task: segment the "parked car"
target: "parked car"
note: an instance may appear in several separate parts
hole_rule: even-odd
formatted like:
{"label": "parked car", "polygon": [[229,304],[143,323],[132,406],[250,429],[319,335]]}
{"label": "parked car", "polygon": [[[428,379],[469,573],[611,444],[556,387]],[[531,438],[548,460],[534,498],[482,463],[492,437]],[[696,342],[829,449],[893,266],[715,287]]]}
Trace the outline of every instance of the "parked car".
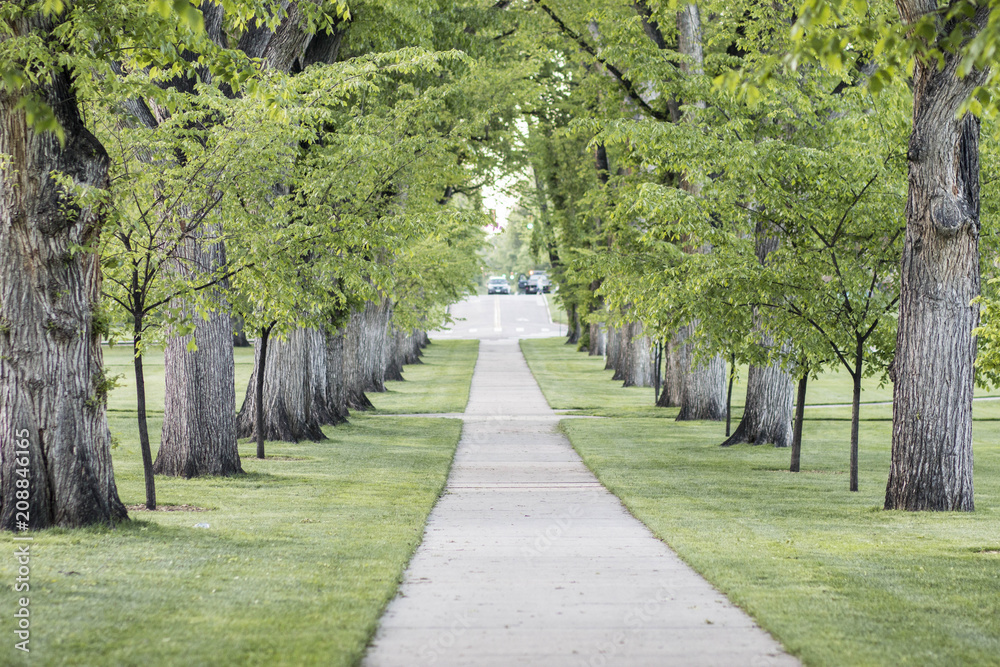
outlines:
{"label": "parked car", "polygon": [[550,292],[550,282],[546,274],[542,273],[534,273],[529,279],[524,291],[525,294],[531,294],[546,293]]}
{"label": "parked car", "polygon": [[488,289],[488,294],[510,294],[510,289],[506,279],[502,277],[495,277],[490,278],[487,285]]}

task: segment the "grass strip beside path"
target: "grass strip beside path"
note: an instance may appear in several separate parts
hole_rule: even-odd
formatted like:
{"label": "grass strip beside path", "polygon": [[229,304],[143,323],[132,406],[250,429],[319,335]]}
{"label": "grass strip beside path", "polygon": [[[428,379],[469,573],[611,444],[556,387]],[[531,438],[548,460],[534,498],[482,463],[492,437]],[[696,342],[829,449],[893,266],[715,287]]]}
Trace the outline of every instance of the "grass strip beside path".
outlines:
{"label": "grass strip beside path", "polygon": [[[16,597],[30,597],[31,625],[30,655],[14,650],[13,617],[0,619],[0,631],[11,639],[0,644],[1,665],[353,665],[359,662],[384,607],[394,595],[404,569],[421,539],[426,518],[443,488],[461,431],[460,421],[352,414],[350,424],[327,429],[325,442],[267,443],[268,459],[256,460],[252,443],[240,444],[244,475],[231,478],[182,479],[157,476],[159,505],[189,505],[206,511],[130,511],[131,521],[113,528],[38,531],[32,535],[29,594],[12,591],[18,567],[10,535],[4,538],[8,558],[0,558],[0,578],[6,587],[1,608],[14,610]],[[115,390],[109,399],[121,410],[110,413],[110,425],[120,444],[113,452],[119,494],[127,505],[140,505],[145,498],[135,419],[133,394],[127,386]],[[452,375],[471,376],[477,349],[448,343],[434,343],[429,349],[462,348],[463,353],[450,357]],[[433,374],[410,373],[408,366],[415,412],[427,404],[420,393],[436,394]],[[149,423],[155,454],[162,421],[162,390]]]}
{"label": "grass strip beside path", "polygon": [[421,364],[406,366],[404,370],[404,382],[386,382],[387,393],[367,393],[369,398],[375,406],[377,414],[393,414],[464,413],[469,396],[472,377],[478,353],[478,340],[445,340],[434,342],[425,349]]}
{"label": "grass strip beside path", "polygon": [[[850,423],[843,418],[826,419],[827,411],[806,412],[802,474],[787,473],[789,450],[744,445],[721,450],[722,424],[645,418],[564,421],[561,426],[594,474],[639,518],[695,568],[809,665],[1000,665],[1000,459],[1000,409],[992,403],[975,404],[976,512],[971,514],[886,512],[881,509],[888,469],[891,423],[883,419],[862,423],[860,493],[848,493],[846,473]],[[523,345],[531,367],[547,396],[571,404],[624,407],[634,393],[609,380],[602,385],[586,377],[575,382],[559,349],[545,341],[526,341]],[[575,353],[572,363],[587,366],[595,378],[604,361]],[[813,397],[817,403],[824,399],[819,391]]]}

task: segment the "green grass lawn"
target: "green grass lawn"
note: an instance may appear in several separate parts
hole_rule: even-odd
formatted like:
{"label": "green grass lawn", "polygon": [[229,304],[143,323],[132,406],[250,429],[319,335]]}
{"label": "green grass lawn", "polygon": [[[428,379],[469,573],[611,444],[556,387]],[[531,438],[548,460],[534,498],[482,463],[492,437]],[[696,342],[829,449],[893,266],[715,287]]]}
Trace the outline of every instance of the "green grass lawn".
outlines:
{"label": "green grass lawn", "polygon": [[[647,417],[565,421],[561,424],[576,449],[602,482],[637,516],[699,572],[744,609],[808,665],[1000,665],[1000,403],[982,402],[975,406],[976,512],[971,514],[886,512],[881,509],[889,466],[890,408],[864,406],[860,448],[860,493],[848,493],[849,409],[812,409],[805,414],[802,474],[788,474],[789,450],[744,445],[721,450],[722,424],[705,422],[680,423]],[[547,397],[558,406],[636,414],[656,409],[630,405],[650,400],[651,390],[627,390],[608,380],[601,360],[562,348],[557,341],[525,341],[522,346]],[[810,403],[836,402],[846,377],[829,376],[814,384]]]}
{"label": "green grass lawn", "polygon": [[568,325],[568,317],[566,312],[558,302],[554,294],[550,293],[544,295],[548,305],[552,322],[557,324]]}
{"label": "green grass lawn", "polygon": [[[542,390],[553,409],[575,410],[582,414],[623,417],[676,417],[677,410],[657,408],[653,405],[654,395],[652,388],[623,388],[619,391],[608,393],[608,385],[619,386],[610,381],[614,371],[605,371],[602,357],[588,358],[587,353],[578,353],[575,346],[565,345],[563,339],[552,338],[523,341],[521,348],[532,369],[556,381],[542,383]],[[806,405],[849,404],[852,396],[852,387],[849,375],[844,370],[832,370],[809,382]],[[892,385],[880,386],[880,378],[872,377],[863,379],[861,403],[875,403],[892,401]],[[745,367],[738,369],[732,397],[733,410],[736,417],[741,414],[745,398],[747,373]],[[891,418],[891,406],[871,406],[862,410],[862,419]],[[1000,390],[977,389],[976,397],[1000,397]],[[823,416],[840,416],[841,408],[814,408],[823,411]],[[849,418],[849,407],[844,414]]]}
{"label": "green grass lawn", "polygon": [[[393,597],[405,565],[420,541],[426,517],[443,487],[462,425],[456,420],[401,418],[355,414],[348,425],[326,429],[327,442],[267,443],[268,459],[252,459],[254,445],[240,444],[245,475],[232,478],[179,479],[157,476],[159,505],[193,505],[207,511],[129,512],[132,520],[113,529],[51,530],[35,533],[31,549],[31,654],[14,650],[12,616],[5,613],[0,621],[0,665],[357,665],[385,604]],[[126,505],[142,504],[144,495],[134,410],[134,392],[129,381],[109,396],[111,426],[121,443],[113,452],[118,491]],[[158,364],[147,362],[152,412],[150,426],[155,455],[162,419],[162,356]],[[471,376],[476,349],[443,341],[428,348],[447,358],[449,346],[463,351],[448,357],[455,374]],[[403,396],[396,396],[398,409],[417,411],[428,403],[420,394],[437,394],[431,375],[408,372],[415,402],[409,409]],[[12,589],[17,565],[8,535],[0,575],[6,587],[2,608],[13,611],[16,595]],[[109,364],[132,370],[128,351],[118,347],[107,352]],[[237,384],[248,381],[250,355],[238,349]],[[457,389],[451,388],[447,400],[458,400]]]}
{"label": "green grass lawn", "polygon": [[468,401],[473,371],[478,354],[478,341],[470,340],[437,341],[425,348],[422,363],[405,367],[403,382],[386,382],[387,393],[368,393],[377,414],[420,413],[463,413]]}

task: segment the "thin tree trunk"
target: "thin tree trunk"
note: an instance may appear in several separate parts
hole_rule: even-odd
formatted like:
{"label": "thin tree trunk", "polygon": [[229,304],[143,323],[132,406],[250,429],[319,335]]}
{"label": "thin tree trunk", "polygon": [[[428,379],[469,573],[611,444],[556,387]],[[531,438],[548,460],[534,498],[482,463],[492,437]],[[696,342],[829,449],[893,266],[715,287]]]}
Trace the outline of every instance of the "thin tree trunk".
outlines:
{"label": "thin tree trunk", "polygon": [[858,491],[858,455],[859,433],[860,404],[864,346],[863,342],[859,337],[856,347],[855,367],[852,373],[853,384],[850,463],[850,491],[854,492]]}
{"label": "thin tree trunk", "polygon": [[[133,361],[136,384],[138,424],[145,485],[146,508],[153,512],[156,508],[156,500],[154,470],[148,429],[146,397],[142,354],[141,350],[143,326],[143,315],[140,308],[134,315],[133,346]],[[133,303],[137,304],[141,303],[141,295],[137,290],[138,275],[133,273],[133,286],[137,288],[133,292]]]}
{"label": "thin tree trunk", "polygon": [[264,418],[264,403],[263,396],[266,373],[266,365],[268,349],[268,344],[271,332],[277,322],[272,322],[261,330],[260,348],[256,365],[255,400],[255,409],[256,455],[257,459],[265,459]]}
{"label": "thin tree trunk", "polygon": [[661,372],[663,347],[662,343],[656,343],[654,347],[653,360],[653,375],[654,397],[654,405],[658,404],[660,397],[662,382],[662,377]]}
{"label": "thin tree trunk", "polygon": [[732,403],[732,393],[735,376],[735,367],[736,357],[733,353],[730,358],[728,383],[726,399],[726,427],[725,434],[728,439],[731,433]]}
{"label": "thin tree trunk", "polygon": [[[892,457],[885,501],[885,509],[973,511],[972,405],[976,343],[971,331],[979,322],[978,304],[971,303],[980,291],[979,258],[980,210],[979,121],[970,114],[957,118],[957,111],[969,93],[984,81],[988,72],[974,71],[961,80],[957,75],[961,54],[943,53],[943,66],[917,58],[913,78],[914,101],[913,128],[908,148],[909,176],[906,229],[901,265],[900,308],[894,370]],[[896,0],[902,20],[907,24],[936,9],[937,3]],[[975,9],[973,28],[984,25],[990,9],[986,4]]]}
{"label": "thin tree trunk", "polygon": [[804,409],[807,389],[808,373],[804,373],[800,378],[798,382],[794,422],[790,468],[790,472],[800,472],[800,466],[803,422],[804,420]]}
{"label": "thin tree trunk", "polygon": [[[9,90],[0,91],[0,153],[9,161],[0,168],[0,530],[40,529],[55,526],[72,527],[125,520],[128,514],[117,493],[111,460],[100,322],[96,322],[101,280],[99,260],[95,253],[77,250],[96,245],[104,219],[101,210],[77,207],[52,176],[60,172],[78,185],[107,189],[109,159],[102,145],[82,124],[71,78],[61,71],[43,86],[26,86],[25,94],[37,93],[50,105],[66,136],[62,146],[54,134],[37,134],[19,106],[24,97]],[[41,40],[48,40],[54,25],[38,13],[11,19],[14,34],[36,33]],[[28,479],[29,499],[18,498],[17,479]]]}

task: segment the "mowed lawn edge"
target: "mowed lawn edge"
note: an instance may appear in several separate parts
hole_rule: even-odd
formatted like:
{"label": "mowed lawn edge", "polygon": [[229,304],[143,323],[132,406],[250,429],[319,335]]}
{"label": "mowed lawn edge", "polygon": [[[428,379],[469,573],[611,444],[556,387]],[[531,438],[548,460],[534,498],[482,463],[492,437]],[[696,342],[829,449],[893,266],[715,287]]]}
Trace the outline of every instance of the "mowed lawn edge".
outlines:
{"label": "mowed lawn edge", "polygon": [[368,394],[377,414],[409,414],[460,413],[464,411],[469,399],[472,378],[478,354],[479,340],[453,340],[435,341],[432,337],[432,343],[426,348],[419,364],[409,365],[404,368],[404,381],[386,382],[386,392]]}
{"label": "mowed lawn edge", "polygon": [[[860,493],[849,493],[846,473],[850,424],[843,411],[806,411],[802,473],[788,474],[789,451],[766,446],[717,447],[724,438],[722,424],[713,422],[680,423],[661,418],[614,418],[562,421],[561,426],[588,467],[655,534],[808,665],[1000,665],[1000,513],[1000,411],[993,401],[975,406],[976,513],[891,513],[881,510],[888,468],[891,425],[884,407],[862,409]],[[524,355],[547,397],[593,405],[604,401],[620,411],[637,393],[610,381],[601,359],[570,351],[558,341],[523,341]],[[574,370],[582,371],[582,381],[574,382]],[[608,378],[602,385],[587,376]]]}
{"label": "mowed lawn edge", "polygon": [[[14,609],[17,597],[30,597],[31,625],[30,655],[14,649],[13,618],[4,614],[0,632],[12,640],[0,645],[0,664],[229,665],[358,665],[383,610],[395,594],[409,560],[421,542],[427,517],[444,488],[462,428],[459,420],[407,418],[355,412],[347,425],[325,428],[325,442],[267,443],[267,460],[253,459],[254,445],[245,441],[239,445],[245,474],[230,478],[179,479],[157,476],[158,504],[192,506],[199,511],[130,512],[130,521],[115,527],[42,531],[32,534],[29,593],[13,591],[17,570],[12,537],[5,538],[9,557],[0,559],[0,572],[5,588],[3,608]],[[112,451],[119,494],[127,505],[139,505],[144,497],[135,414],[124,409],[135,400],[127,383],[108,399],[118,408],[108,418],[119,445]],[[475,345],[446,341],[431,345],[470,375],[477,356]],[[415,396],[437,393],[431,374],[417,380],[407,372],[407,382],[424,386]],[[163,412],[153,412],[149,423],[155,454]],[[448,347],[462,348],[463,354],[448,356]],[[455,400],[455,391],[450,389],[441,402]]]}

